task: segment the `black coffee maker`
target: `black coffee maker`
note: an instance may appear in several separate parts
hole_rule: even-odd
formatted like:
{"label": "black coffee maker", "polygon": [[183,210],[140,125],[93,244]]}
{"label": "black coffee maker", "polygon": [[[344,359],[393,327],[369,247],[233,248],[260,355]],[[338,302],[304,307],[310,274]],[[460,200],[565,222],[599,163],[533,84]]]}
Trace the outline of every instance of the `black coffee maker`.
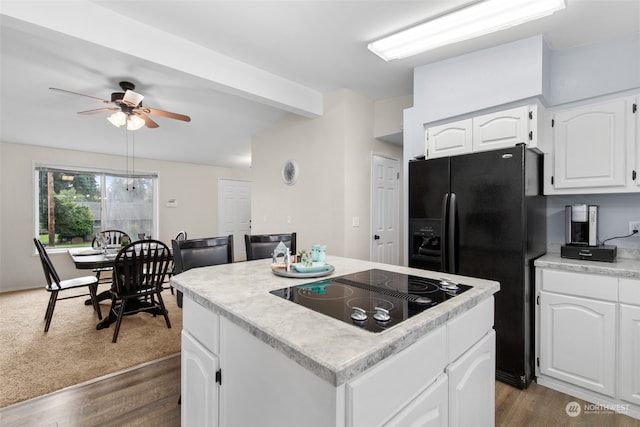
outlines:
{"label": "black coffee maker", "polygon": [[616,246],[604,245],[600,244],[598,237],[599,208],[597,205],[575,204],[565,206],[565,245],[561,246],[561,257],[584,260],[614,262],[617,252]]}
{"label": "black coffee maker", "polygon": [[598,205],[575,204],[565,206],[565,244],[575,246],[598,246]]}

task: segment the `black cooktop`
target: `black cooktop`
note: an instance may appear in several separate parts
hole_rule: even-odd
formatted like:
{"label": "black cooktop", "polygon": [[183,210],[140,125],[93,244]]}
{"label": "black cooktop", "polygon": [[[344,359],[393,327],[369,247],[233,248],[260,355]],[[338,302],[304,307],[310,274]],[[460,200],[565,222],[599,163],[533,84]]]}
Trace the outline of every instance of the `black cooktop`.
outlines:
{"label": "black cooktop", "polygon": [[434,279],[377,269],[372,269],[347,275],[335,277],[273,291],[271,293],[313,310],[372,332],[380,332],[430,308],[435,306],[468,290],[471,286],[457,283],[445,278]]}

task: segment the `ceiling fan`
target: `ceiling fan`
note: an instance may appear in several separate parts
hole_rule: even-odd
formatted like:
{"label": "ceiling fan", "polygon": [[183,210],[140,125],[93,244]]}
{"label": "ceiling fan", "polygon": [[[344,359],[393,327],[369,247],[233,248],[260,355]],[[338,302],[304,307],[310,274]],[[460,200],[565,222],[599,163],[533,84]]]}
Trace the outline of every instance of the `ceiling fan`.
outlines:
{"label": "ceiling fan", "polygon": [[55,88],[49,89],[76,95],[82,96],[90,98],[110,105],[109,106],[101,108],[78,112],[78,114],[88,115],[106,112],[115,112],[107,119],[113,124],[118,127],[125,124],[129,130],[136,130],[143,126],[150,128],[156,128],[160,126],[146,114],[150,114],[183,121],[190,122],[191,118],[185,115],[161,110],[141,105],[144,96],[134,91],[135,86],[132,82],[122,81],[119,84],[123,92],[115,92],[111,94],[110,100],[100,98],[63,89]]}

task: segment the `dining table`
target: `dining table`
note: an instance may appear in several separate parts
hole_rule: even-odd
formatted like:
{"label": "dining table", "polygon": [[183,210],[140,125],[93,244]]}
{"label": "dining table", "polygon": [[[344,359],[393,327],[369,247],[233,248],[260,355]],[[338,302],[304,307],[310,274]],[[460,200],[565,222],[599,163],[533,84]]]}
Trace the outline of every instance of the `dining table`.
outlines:
{"label": "dining table", "polygon": [[[85,247],[78,247],[76,248],[69,248],[68,252],[77,269],[84,270],[90,270],[114,267],[117,254],[117,248],[109,248],[105,251],[97,248]],[[112,301],[112,305],[107,316],[96,325],[97,330],[108,328],[111,323],[117,321],[117,315]],[[97,295],[98,301],[102,301],[111,299],[111,290],[105,290]],[[129,304],[138,304],[143,305],[148,303],[142,301],[130,300]],[[85,300],[85,305],[90,305],[92,301],[88,300],[88,304]],[[162,313],[158,312],[154,314],[162,315]]]}

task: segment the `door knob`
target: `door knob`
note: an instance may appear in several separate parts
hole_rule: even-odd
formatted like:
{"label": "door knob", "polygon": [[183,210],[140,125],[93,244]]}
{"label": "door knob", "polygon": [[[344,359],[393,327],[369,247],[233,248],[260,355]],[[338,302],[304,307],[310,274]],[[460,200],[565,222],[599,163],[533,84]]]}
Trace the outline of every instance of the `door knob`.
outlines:
{"label": "door knob", "polygon": [[378,235],[374,235],[374,240],[379,240],[380,238],[380,236]]}

